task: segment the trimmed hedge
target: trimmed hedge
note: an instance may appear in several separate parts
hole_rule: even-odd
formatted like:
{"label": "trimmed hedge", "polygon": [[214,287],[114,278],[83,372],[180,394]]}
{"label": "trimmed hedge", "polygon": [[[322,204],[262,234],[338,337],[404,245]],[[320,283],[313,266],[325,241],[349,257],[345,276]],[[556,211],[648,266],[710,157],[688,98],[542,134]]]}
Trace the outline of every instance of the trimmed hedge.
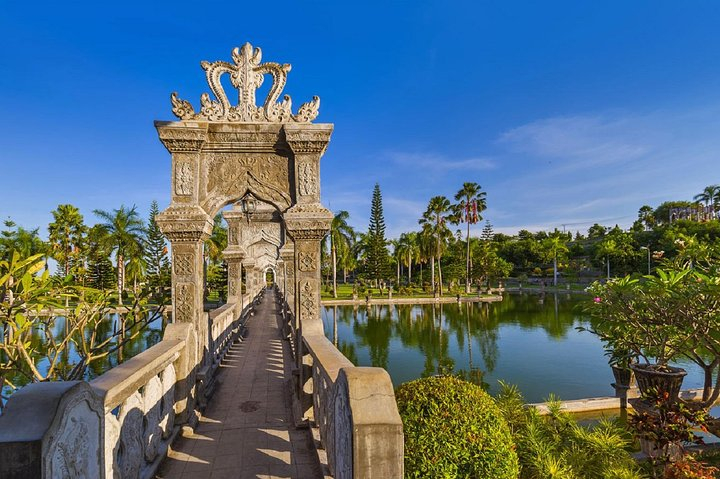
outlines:
{"label": "trimmed hedge", "polygon": [[478,386],[451,376],[422,378],[403,384],[396,391],[396,397],[404,428],[405,444],[405,477],[426,478],[472,478],[517,479],[519,472],[518,459],[508,426],[493,399]]}

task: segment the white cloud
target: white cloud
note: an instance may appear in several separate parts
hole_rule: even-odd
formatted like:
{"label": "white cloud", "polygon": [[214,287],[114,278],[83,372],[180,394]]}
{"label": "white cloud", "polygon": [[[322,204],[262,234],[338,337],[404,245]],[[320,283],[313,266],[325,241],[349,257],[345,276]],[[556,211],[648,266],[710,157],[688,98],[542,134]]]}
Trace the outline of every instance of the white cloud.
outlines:
{"label": "white cloud", "polygon": [[399,165],[433,170],[434,172],[456,170],[468,170],[477,171],[490,170],[496,168],[495,162],[491,159],[486,157],[452,158],[446,155],[437,153],[399,152],[390,152],[388,155],[390,159]]}

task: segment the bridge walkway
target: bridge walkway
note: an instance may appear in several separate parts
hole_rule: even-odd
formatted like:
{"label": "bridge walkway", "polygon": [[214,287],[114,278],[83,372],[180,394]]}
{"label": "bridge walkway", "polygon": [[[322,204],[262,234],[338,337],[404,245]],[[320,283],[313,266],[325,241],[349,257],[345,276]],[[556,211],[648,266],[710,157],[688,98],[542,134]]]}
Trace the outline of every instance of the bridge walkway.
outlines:
{"label": "bridge walkway", "polygon": [[294,428],[291,413],[291,371],[292,359],[289,343],[281,338],[277,307],[273,294],[265,294],[253,317],[248,322],[248,333],[245,340],[235,343],[228,352],[218,373],[218,386],[193,434],[180,437],[176,440],[155,477],[164,479],[207,478],[287,478],[310,479],[323,478],[317,456],[313,449],[311,431]]}

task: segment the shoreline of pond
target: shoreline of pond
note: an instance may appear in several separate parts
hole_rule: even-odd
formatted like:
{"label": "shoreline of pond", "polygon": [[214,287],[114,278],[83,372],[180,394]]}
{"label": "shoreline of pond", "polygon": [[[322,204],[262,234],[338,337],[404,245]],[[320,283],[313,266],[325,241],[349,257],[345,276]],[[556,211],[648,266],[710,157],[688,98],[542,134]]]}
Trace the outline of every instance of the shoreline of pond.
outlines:
{"label": "shoreline of pond", "polygon": [[401,298],[386,298],[346,299],[333,299],[321,300],[321,306],[341,306],[370,305],[392,305],[399,304],[403,305],[426,304],[452,303],[475,302],[500,302],[504,299],[502,295],[492,295],[488,296],[468,297],[463,296],[459,297],[455,296],[446,296],[434,298],[433,297],[425,298],[409,298],[405,297]]}

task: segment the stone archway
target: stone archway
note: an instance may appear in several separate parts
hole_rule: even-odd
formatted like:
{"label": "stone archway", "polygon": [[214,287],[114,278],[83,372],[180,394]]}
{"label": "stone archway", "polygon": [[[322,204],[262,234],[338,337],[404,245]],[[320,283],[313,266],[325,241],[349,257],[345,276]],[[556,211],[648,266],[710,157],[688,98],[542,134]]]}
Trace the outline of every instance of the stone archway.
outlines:
{"label": "stone archway", "polygon": [[[275,245],[285,273],[285,281],[292,278],[285,292],[292,292],[299,341],[304,331],[322,333],[320,314],[320,242],[328,230],[333,214],[320,204],[320,159],[328,145],[333,128],[333,124],[310,124],[318,114],[319,97],[300,106],[296,114],[292,113],[290,96],[286,95],[278,103],[291,65],[271,62],[261,63],[261,50],[247,44],[232,51],[232,62],[201,62],[212,94],[204,93],[200,100],[201,108],[197,113],[189,102],[178,98],[176,92],[171,95],[172,110],[180,121],[155,123],[160,139],[172,156],[171,205],[157,217],[158,225],[171,242],[173,263],[172,280],[173,322],[193,323],[198,336],[198,345],[207,344],[207,327],[202,308],[202,242],[211,234],[213,217],[225,206],[236,202],[249,193],[278,212],[283,233],[288,233],[291,241]],[[229,297],[238,300],[240,288],[241,269],[257,260],[237,241],[236,247],[226,251],[231,277],[237,281]],[[273,83],[262,106],[256,105],[255,93],[269,74]],[[238,104],[231,104],[221,82],[223,75],[228,75],[231,85],[238,90]]]}
{"label": "stone archway", "polygon": [[269,266],[264,269],[263,275],[267,284],[273,285],[277,284],[277,273],[276,268],[272,266]]}

